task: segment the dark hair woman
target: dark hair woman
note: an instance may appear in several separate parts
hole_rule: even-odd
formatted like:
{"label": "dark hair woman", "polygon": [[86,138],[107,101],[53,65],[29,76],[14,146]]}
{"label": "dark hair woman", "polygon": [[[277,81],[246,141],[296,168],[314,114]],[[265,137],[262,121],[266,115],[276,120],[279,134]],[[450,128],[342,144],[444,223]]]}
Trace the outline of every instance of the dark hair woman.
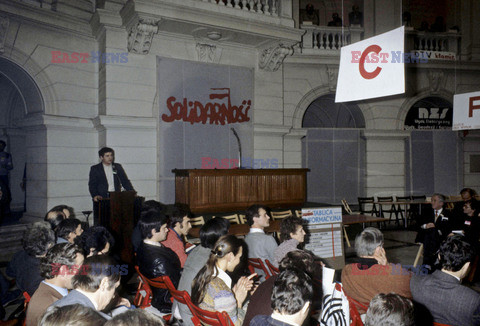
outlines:
{"label": "dark hair woman", "polygon": [[248,277],[241,277],[235,286],[231,289],[232,281],[226,272],[232,272],[239,263],[243,252],[242,246],[243,241],[232,235],[224,235],[216,243],[205,266],[199,271],[192,284],[192,301],[202,309],[210,311],[226,311],[235,325],[242,325],[244,319],[245,313],[242,307],[248,293],[253,287],[253,281],[250,279],[257,274],[253,274]]}

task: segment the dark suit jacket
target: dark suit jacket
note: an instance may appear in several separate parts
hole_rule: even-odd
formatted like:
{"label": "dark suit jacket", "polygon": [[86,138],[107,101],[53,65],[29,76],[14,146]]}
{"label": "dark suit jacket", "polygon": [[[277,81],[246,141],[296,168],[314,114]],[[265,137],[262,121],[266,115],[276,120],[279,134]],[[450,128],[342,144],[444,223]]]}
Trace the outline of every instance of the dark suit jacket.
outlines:
{"label": "dark suit jacket", "polygon": [[[434,223],[435,227],[436,233],[440,241],[444,240],[451,232],[453,228],[452,223],[453,223],[452,219],[451,212],[444,208],[438,217],[435,223],[435,215],[434,211],[430,206],[430,209],[424,211],[419,220],[419,226],[430,223]],[[419,229],[417,237],[416,242],[423,242],[425,232],[429,232],[429,229]]]}
{"label": "dark suit jacket", "polygon": [[459,280],[452,276],[439,270],[430,275],[414,275],[411,280],[410,286],[414,302],[420,304],[428,309],[436,322],[450,325],[463,326],[480,325],[480,294],[471,289],[461,285]]}
{"label": "dark suit jacket", "polygon": [[[108,183],[102,162],[92,166],[90,170],[89,179],[89,190],[92,198],[98,195],[102,196],[104,198],[108,198]],[[116,174],[114,174],[114,182],[117,177],[123,187],[128,191],[134,190],[134,189],[123,168],[119,163],[113,163],[113,166],[116,171]]]}

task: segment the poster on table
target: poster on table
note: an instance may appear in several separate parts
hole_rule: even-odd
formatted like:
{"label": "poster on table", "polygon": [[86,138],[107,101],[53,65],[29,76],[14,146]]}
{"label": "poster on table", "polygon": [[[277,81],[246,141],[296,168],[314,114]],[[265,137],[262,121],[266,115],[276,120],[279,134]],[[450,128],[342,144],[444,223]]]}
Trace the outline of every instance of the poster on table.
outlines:
{"label": "poster on table", "polygon": [[454,95],[453,118],[453,125],[452,130],[463,130],[480,129],[480,91],[478,92],[474,92]]}
{"label": "poster on table", "polygon": [[401,94],[405,92],[405,74],[404,63],[412,61],[411,53],[404,53],[404,26],[376,36],[341,48],[341,53],[339,71],[337,83],[335,102],[345,102]]}
{"label": "poster on table", "polygon": [[342,230],[342,211],[341,207],[329,207],[327,208],[307,208],[302,209],[302,217],[305,223],[305,227],[308,231],[309,237],[304,248],[311,251],[317,256],[323,259],[328,263],[331,268],[340,269],[345,265]]}

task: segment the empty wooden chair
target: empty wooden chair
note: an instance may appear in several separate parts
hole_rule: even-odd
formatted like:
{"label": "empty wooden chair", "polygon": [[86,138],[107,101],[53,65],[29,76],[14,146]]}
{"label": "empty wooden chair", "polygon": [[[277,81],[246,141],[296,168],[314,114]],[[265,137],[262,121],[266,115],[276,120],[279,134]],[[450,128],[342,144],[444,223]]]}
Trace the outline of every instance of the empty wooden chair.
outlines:
{"label": "empty wooden chair", "polygon": [[[394,215],[396,224],[399,225],[399,220],[397,211],[395,205],[393,204],[394,200],[393,196],[383,196],[385,197],[379,196],[378,195],[377,200],[379,203],[379,210],[381,217],[385,217],[385,213],[389,213],[389,218],[390,222],[392,219],[392,215]],[[386,202],[388,204],[382,204],[382,202]]]}
{"label": "empty wooden chair", "polygon": [[238,214],[233,214],[231,215],[221,216],[221,217],[226,219],[230,221],[231,224],[241,224],[240,221]]}
{"label": "empty wooden chair", "polygon": [[240,224],[245,224],[247,223],[246,219],[246,215],[244,214],[238,214],[240,222],[242,223]]}
{"label": "empty wooden chair", "polygon": [[284,219],[285,218],[292,215],[292,214],[291,210],[287,210],[283,211],[278,211],[274,212],[273,210],[271,213],[273,221],[274,220]]}
{"label": "empty wooden chair", "polygon": [[362,215],[365,215],[378,216],[378,211],[376,206],[374,197],[358,197],[359,208]]}

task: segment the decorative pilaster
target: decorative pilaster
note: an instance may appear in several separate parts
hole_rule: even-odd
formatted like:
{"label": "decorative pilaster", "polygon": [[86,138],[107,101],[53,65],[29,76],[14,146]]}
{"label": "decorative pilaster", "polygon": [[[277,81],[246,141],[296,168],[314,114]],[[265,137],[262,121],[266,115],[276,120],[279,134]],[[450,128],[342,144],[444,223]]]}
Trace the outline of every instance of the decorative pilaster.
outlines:
{"label": "decorative pilaster", "polygon": [[9,25],[9,18],[5,16],[0,16],[0,53],[2,53],[4,52],[4,48],[6,37],[8,31]]}
{"label": "decorative pilaster", "polygon": [[203,43],[197,43],[195,48],[197,53],[197,60],[202,62],[213,63],[218,63],[220,58],[221,52],[221,48],[218,48],[216,45]]}
{"label": "decorative pilaster", "polygon": [[337,66],[331,65],[327,65],[327,71],[329,87],[330,91],[332,91],[332,92],[336,90],[338,75],[339,67]]}
{"label": "decorative pilaster", "polygon": [[282,44],[277,45],[263,50],[261,54],[259,62],[259,67],[264,70],[273,72],[278,70],[287,55],[293,55],[293,46],[286,46]]}
{"label": "decorative pilaster", "polygon": [[149,53],[154,35],[158,32],[158,21],[152,20],[140,20],[135,25],[134,23],[128,31],[128,43],[127,47],[129,52],[145,55]]}
{"label": "decorative pilaster", "polygon": [[428,72],[428,76],[430,89],[432,93],[438,93],[441,87],[443,86],[444,82],[444,74],[443,70],[438,69],[432,70],[434,69],[429,69]]}

